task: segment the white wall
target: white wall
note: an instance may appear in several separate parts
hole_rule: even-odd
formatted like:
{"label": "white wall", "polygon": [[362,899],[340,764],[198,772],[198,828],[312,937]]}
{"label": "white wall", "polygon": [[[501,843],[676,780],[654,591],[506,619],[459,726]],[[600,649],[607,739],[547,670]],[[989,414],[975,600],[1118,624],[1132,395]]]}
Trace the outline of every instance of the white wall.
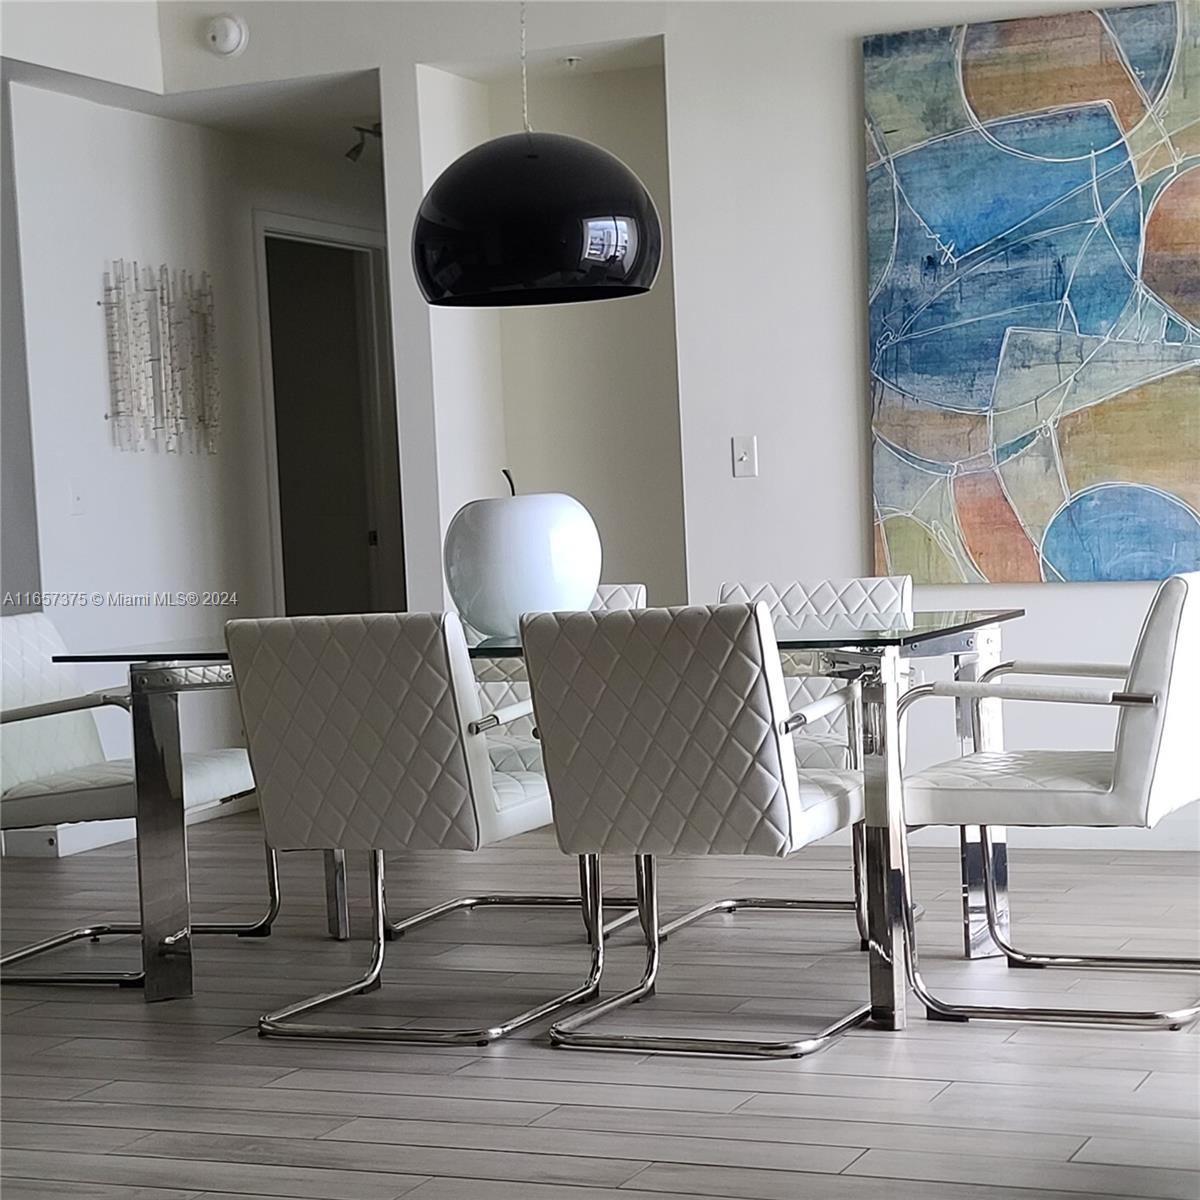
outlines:
{"label": "white wall", "polygon": [[[501,310],[504,368],[504,402],[509,462],[521,491],[566,491],[581,500],[594,516],[601,534],[604,580],[646,583],[651,604],[676,604],[686,602],[683,509],[665,93],[661,66],[587,73],[586,66],[575,72],[538,78],[530,97],[535,129],[576,135],[604,147],[625,162],[644,182],[660,209],[665,249],[657,284],[647,295],[615,303]],[[520,86],[516,79],[492,87],[492,135],[509,133],[520,127]]]}
{"label": "white wall", "polygon": [[[429,310],[436,434],[439,514],[439,539],[458,509],[471,500],[505,493],[506,485],[501,472],[508,462],[500,317],[498,310],[439,308]],[[451,162],[489,137],[488,88],[477,82],[428,65],[416,69],[419,108],[422,187],[428,188]]]}
{"label": "white wall", "polygon": [[[858,39],[866,33],[1075,8],[1079,0],[836,1],[829,3],[539,3],[530,10],[530,50],[664,35],[688,584],[692,599],[709,599],[723,577],[855,574],[869,570],[868,471],[861,105]],[[164,4],[159,14],[167,88],[193,88],[379,65],[381,77],[409,576],[414,605],[440,597],[438,453],[429,313],[416,292],[407,261],[407,234],[423,185],[415,64],[485,59],[516,48],[516,3],[453,4],[257,3],[247,6],[252,38],[243,57],[220,63],[198,46],[197,21],[225,6],[215,2]],[[1111,659],[1126,655],[1152,589],[1139,584],[923,589],[923,603],[994,605],[1017,597],[1031,613],[1009,633],[1008,646],[1020,652]],[[1071,742],[1092,719],[1055,711],[1019,713],[1009,721],[1012,744]],[[727,440],[734,433],[756,433],[760,444],[760,479],[730,479]],[[1200,828],[1194,808],[1131,844],[1200,845]],[[936,732],[914,727],[913,761],[953,751],[948,720]]]}
{"label": "white wall", "polygon": [[[254,207],[371,228],[381,226],[379,179],[338,157],[327,162],[287,150],[21,85],[12,85],[12,110],[42,579],[44,590],[116,592],[225,589],[238,591],[237,609],[94,607],[53,609],[53,617],[71,647],[118,645],[218,634],[226,617],[269,612],[271,591],[252,221]],[[107,365],[101,295],[103,271],[113,257],[212,273],[223,407],[219,451],[215,456],[120,452],[112,446],[107,420]],[[184,722],[185,737],[198,746],[236,733],[229,697],[186,697],[197,713]],[[111,753],[121,750],[126,724],[118,716],[108,727]],[[119,670],[98,668],[91,673],[96,686],[119,677]],[[73,483],[82,487],[82,514],[71,515]]]}
{"label": "white wall", "polygon": [[[689,586],[693,598],[712,598],[722,578],[842,577],[870,571],[869,415],[866,400],[865,251],[859,38],[865,34],[1029,11],[1013,4],[892,3],[763,5],[752,21],[741,4],[695,6],[672,20],[666,41]],[[1127,661],[1154,588],[1153,584],[918,587],[915,603],[928,608],[1024,607],[1030,615],[1005,629],[1005,650],[1026,658]],[[1092,710],[1009,705],[1005,715],[1008,746],[1100,745],[1110,734],[1112,716]],[[910,762],[926,763],[955,753],[949,705],[930,702],[910,720]],[[1200,847],[1200,816],[1193,807],[1149,834],[1067,834],[1069,842]],[[728,467],[728,438],[734,433],[758,433],[761,478],[732,480]]]}
{"label": "white wall", "polygon": [[162,60],[158,24],[158,4],[153,0],[54,0],[6,0],[0,8],[0,52],[3,56],[151,91],[163,90]]}
{"label": "white wall", "polygon": [[31,597],[22,594],[40,591],[36,515],[25,348],[24,315],[20,268],[15,187],[13,177],[8,80],[0,78],[0,246],[0,346],[0,522],[0,589],[4,594],[0,604],[5,614],[36,610]]}

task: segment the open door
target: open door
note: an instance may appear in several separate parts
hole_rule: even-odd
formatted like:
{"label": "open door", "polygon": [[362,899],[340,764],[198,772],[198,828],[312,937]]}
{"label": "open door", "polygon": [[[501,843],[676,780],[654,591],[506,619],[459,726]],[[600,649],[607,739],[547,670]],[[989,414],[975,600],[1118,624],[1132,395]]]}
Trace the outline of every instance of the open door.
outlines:
{"label": "open door", "polygon": [[268,425],[273,425],[277,609],[289,615],[404,610],[405,602],[398,454],[383,249],[266,228],[262,231],[271,383]]}

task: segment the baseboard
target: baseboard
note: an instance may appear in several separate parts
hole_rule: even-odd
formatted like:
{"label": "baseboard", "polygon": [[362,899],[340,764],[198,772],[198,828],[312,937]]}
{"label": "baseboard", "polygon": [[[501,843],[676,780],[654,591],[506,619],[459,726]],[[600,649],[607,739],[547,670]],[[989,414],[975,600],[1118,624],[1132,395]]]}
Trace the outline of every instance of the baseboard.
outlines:
{"label": "baseboard", "polygon": [[[25,857],[54,858],[67,856],[133,839],[136,833],[135,821],[131,818],[105,821],[84,822],[5,831],[0,840],[0,853],[6,857]],[[201,823],[236,813],[254,810],[257,805],[256,796],[251,793],[227,801],[198,806],[185,812],[187,825]]]}

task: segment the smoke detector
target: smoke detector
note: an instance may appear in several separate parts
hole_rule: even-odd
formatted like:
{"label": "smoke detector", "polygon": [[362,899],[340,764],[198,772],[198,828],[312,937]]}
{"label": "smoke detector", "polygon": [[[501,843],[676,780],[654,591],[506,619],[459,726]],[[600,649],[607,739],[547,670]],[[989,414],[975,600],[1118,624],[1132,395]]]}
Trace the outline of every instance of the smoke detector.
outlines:
{"label": "smoke detector", "polygon": [[211,52],[221,57],[232,57],[241,54],[248,43],[249,31],[245,19],[231,14],[222,14],[210,20],[205,27],[205,43]]}

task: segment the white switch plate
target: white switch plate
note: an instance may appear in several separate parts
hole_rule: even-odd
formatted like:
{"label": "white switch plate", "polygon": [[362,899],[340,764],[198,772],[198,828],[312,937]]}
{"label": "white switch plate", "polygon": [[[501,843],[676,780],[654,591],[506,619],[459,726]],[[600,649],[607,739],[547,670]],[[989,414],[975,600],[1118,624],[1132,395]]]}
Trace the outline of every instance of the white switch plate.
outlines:
{"label": "white switch plate", "polygon": [[70,505],[69,510],[69,515],[75,516],[84,515],[85,511],[85,505],[82,487],[75,480],[69,482]]}
{"label": "white switch plate", "polygon": [[757,440],[756,436],[750,436],[735,436],[731,438],[732,456],[732,473],[734,477],[758,477],[758,463]]}

